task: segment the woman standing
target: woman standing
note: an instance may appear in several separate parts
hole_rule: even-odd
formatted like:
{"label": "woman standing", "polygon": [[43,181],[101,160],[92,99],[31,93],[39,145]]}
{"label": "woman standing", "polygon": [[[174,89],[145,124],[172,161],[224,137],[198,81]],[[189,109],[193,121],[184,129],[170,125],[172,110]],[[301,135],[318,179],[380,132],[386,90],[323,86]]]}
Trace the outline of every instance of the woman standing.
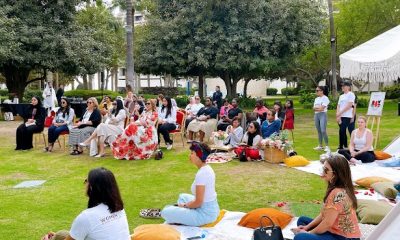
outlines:
{"label": "woman standing", "polygon": [[331,240],[359,239],[361,235],[357,220],[356,210],[357,208],[357,200],[354,193],[354,189],[351,177],[351,173],[349,165],[347,161],[343,156],[337,154],[328,158],[324,164],[321,173],[321,178],[326,181],[328,185],[324,199],[324,203],[320,213],[315,219],[308,218],[303,216],[299,218],[297,223],[298,227],[292,230],[296,234],[293,240],[318,240],[333,239]]}
{"label": "woman standing", "polygon": [[141,116],[137,121],[130,123],[112,145],[112,149],[114,157],[118,159],[136,160],[141,159],[146,159],[150,158],[157,147],[158,141],[157,135],[157,131],[155,125],[158,118],[158,114],[156,108],[156,100],[152,99],[153,100],[147,100],[145,106],[145,110]]}
{"label": "woman standing", "polygon": [[363,163],[369,163],[375,161],[375,156],[373,150],[374,150],[372,146],[373,140],[373,136],[372,131],[366,128],[366,118],[363,116],[359,116],[357,120],[358,128],[352,132],[350,142],[349,149],[347,150],[342,149],[338,152],[346,157],[345,158],[355,165],[359,160]]}
{"label": "woman standing", "polygon": [[233,147],[237,147],[240,143],[243,137],[243,129],[240,125],[240,122],[238,117],[234,117],[232,121],[232,125],[228,126],[226,130],[228,136],[224,141],[224,145],[229,145]]}
{"label": "woman standing", "polygon": [[294,124],[294,112],[293,101],[289,99],[289,100],[286,101],[285,106],[285,116],[282,129],[286,129],[292,132],[292,136],[293,136]]}
{"label": "woman standing", "polygon": [[[88,203],[88,208],[80,213],[75,219],[72,224],[69,234],[65,239],[66,240],[100,239],[105,240],[130,240],[129,228],[124,206],[114,174],[110,170],[103,168],[97,168],[91,170],[85,180],[86,194],[89,198]],[[42,238],[44,240],[53,239],[55,234],[51,232]]]}
{"label": "woman standing", "polygon": [[15,150],[27,150],[33,148],[32,142],[33,140],[33,134],[42,132],[44,128],[44,123],[46,115],[46,111],[42,106],[41,99],[35,96],[31,100],[31,104],[24,112],[22,116],[25,122],[19,126],[16,130],[16,146]]}
{"label": "woman standing", "polygon": [[87,100],[87,107],[86,111],[82,117],[80,118],[79,122],[74,125],[70,130],[69,139],[69,145],[73,146],[73,150],[70,155],[78,155],[83,153],[83,148],[78,144],[90,137],[93,132],[100,123],[101,121],[101,115],[98,109],[98,103],[96,98],[92,97]]}
{"label": "woman standing", "polygon": [[353,92],[351,92],[351,83],[346,81],[342,83],[342,89],[343,93],[339,98],[336,113],[336,119],[339,126],[339,144],[338,148],[339,150],[345,148],[348,146],[346,130],[349,126],[353,117],[353,109],[355,100],[355,96]]}
{"label": "woman standing", "polygon": [[[113,107],[111,111],[106,115],[107,117],[106,121],[97,126],[97,127],[90,137],[83,142],[79,144],[82,148],[90,145],[90,156],[93,156],[97,158],[105,156],[105,143],[108,143],[110,145],[115,141],[116,137],[122,133],[123,131],[126,118],[126,112],[124,108],[122,100],[118,99],[113,102]],[[97,145],[99,147],[97,150]]]}
{"label": "woman standing", "polygon": [[[328,91],[327,93],[327,88],[323,86],[318,86],[315,91],[317,96],[314,101],[314,105],[313,108],[315,113],[314,114],[314,118],[315,126],[317,130],[318,134],[318,138],[319,144],[318,146],[313,149],[315,150],[322,150],[329,151],[328,137],[326,129],[327,129],[327,116],[328,106],[330,102],[328,96],[327,98]],[[325,143],[325,149],[323,146],[323,140]]]}
{"label": "woman standing", "polygon": [[162,103],[162,107],[159,108],[158,113],[158,141],[160,144],[160,134],[162,134],[166,144],[168,150],[170,150],[172,147],[173,142],[170,137],[169,132],[169,131],[177,129],[176,128],[176,116],[177,112],[176,108],[172,106],[171,98],[167,97],[165,98],[164,98]]}
{"label": "woman standing", "polygon": [[199,169],[192,184],[191,189],[192,194],[180,194],[176,206],[167,206],[161,211],[161,215],[167,223],[175,223],[190,226],[199,226],[210,223],[216,220],[220,211],[217,199],[217,194],[215,190],[215,174],[213,170],[206,162],[207,156],[210,154],[211,150],[206,144],[193,142],[190,148],[191,152],[189,157],[191,163],[195,165]]}
{"label": "woman standing", "polygon": [[52,152],[53,147],[55,142],[58,138],[61,132],[68,132],[72,128],[74,116],[75,116],[74,109],[71,108],[70,103],[68,99],[64,97],[62,97],[60,101],[61,105],[56,114],[51,126],[48,129],[48,147],[45,148],[45,151]]}

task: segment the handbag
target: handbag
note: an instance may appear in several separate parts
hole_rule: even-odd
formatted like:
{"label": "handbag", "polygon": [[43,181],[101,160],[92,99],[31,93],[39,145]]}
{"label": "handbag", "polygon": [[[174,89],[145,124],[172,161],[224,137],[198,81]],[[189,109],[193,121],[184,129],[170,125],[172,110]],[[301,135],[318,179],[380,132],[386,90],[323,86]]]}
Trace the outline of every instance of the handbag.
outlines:
{"label": "handbag", "polygon": [[161,149],[157,149],[154,154],[155,160],[161,160],[163,157],[163,151],[162,153]]}
{"label": "handbag", "polygon": [[4,120],[7,121],[14,121],[14,117],[12,112],[5,112],[4,115]]}
{"label": "handbag", "polygon": [[[275,225],[271,218],[270,219],[267,215],[263,215],[260,219],[260,227],[254,230],[253,237],[254,240],[284,240],[281,229],[279,226]],[[269,220],[270,221],[272,225],[270,226],[264,226],[262,221],[264,218]]]}

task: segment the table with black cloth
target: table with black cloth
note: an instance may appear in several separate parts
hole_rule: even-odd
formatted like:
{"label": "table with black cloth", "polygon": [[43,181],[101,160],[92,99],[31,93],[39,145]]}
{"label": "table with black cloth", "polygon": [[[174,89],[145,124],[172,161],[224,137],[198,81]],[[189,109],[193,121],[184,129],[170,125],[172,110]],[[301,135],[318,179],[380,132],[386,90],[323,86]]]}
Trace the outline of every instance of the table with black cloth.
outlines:
{"label": "table with black cloth", "polygon": [[83,102],[71,102],[71,108],[73,108],[74,109],[76,118],[81,118],[84,113],[85,113],[87,106],[86,101],[81,101]]}
{"label": "table with black cloth", "polygon": [[12,112],[14,116],[18,115],[21,116],[24,114],[31,104],[29,103],[23,103],[17,104],[9,103],[11,104],[3,103],[2,102],[1,106],[3,110],[3,112]]}

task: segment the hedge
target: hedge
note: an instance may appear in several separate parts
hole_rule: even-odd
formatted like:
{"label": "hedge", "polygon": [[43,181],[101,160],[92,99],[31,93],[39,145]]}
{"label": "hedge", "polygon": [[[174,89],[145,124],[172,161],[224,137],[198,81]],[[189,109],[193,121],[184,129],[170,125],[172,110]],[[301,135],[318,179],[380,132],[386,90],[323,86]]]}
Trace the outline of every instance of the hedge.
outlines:
{"label": "hedge", "polygon": [[173,97],[179,95],[179,93],[178,88],[174,87],[143,87],[140,89],[140,93],[143,94],[148,94],[157,95],[161,93],[162,94],[165,96]]}
{"label": "hedge", "polygon": [[278,89],[274,88],[267,88],[266,92],[267,96],[277,95]]}
{"label": "hedge", "polygon": [[282,88],[281,93],[282,95],[286,95],[291,96],[300,94],[299,93],[299,92],[298,88],[289,87],[287,88]]}
{"label": "hedge", "polygon": [[400,84],[396,84],[396,85],[385,87],[382,89],[385,93],[386,91],[386,99],[399,99],[400,97]]}

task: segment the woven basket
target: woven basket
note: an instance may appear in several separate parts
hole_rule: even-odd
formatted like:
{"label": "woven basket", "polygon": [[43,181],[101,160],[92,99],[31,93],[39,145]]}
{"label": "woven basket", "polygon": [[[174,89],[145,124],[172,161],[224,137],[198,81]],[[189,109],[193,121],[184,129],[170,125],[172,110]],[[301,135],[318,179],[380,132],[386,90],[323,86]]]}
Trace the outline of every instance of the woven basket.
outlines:
{"label": "woven basket", "polygon": [[270,163],[274,163],[279,164],[277,163],[282,163],[284,159],[285,159],[288,157],[286,153],[283,151],[279,149],[272,147],[266,146],[264,150],[264,158],[266,161]]}

